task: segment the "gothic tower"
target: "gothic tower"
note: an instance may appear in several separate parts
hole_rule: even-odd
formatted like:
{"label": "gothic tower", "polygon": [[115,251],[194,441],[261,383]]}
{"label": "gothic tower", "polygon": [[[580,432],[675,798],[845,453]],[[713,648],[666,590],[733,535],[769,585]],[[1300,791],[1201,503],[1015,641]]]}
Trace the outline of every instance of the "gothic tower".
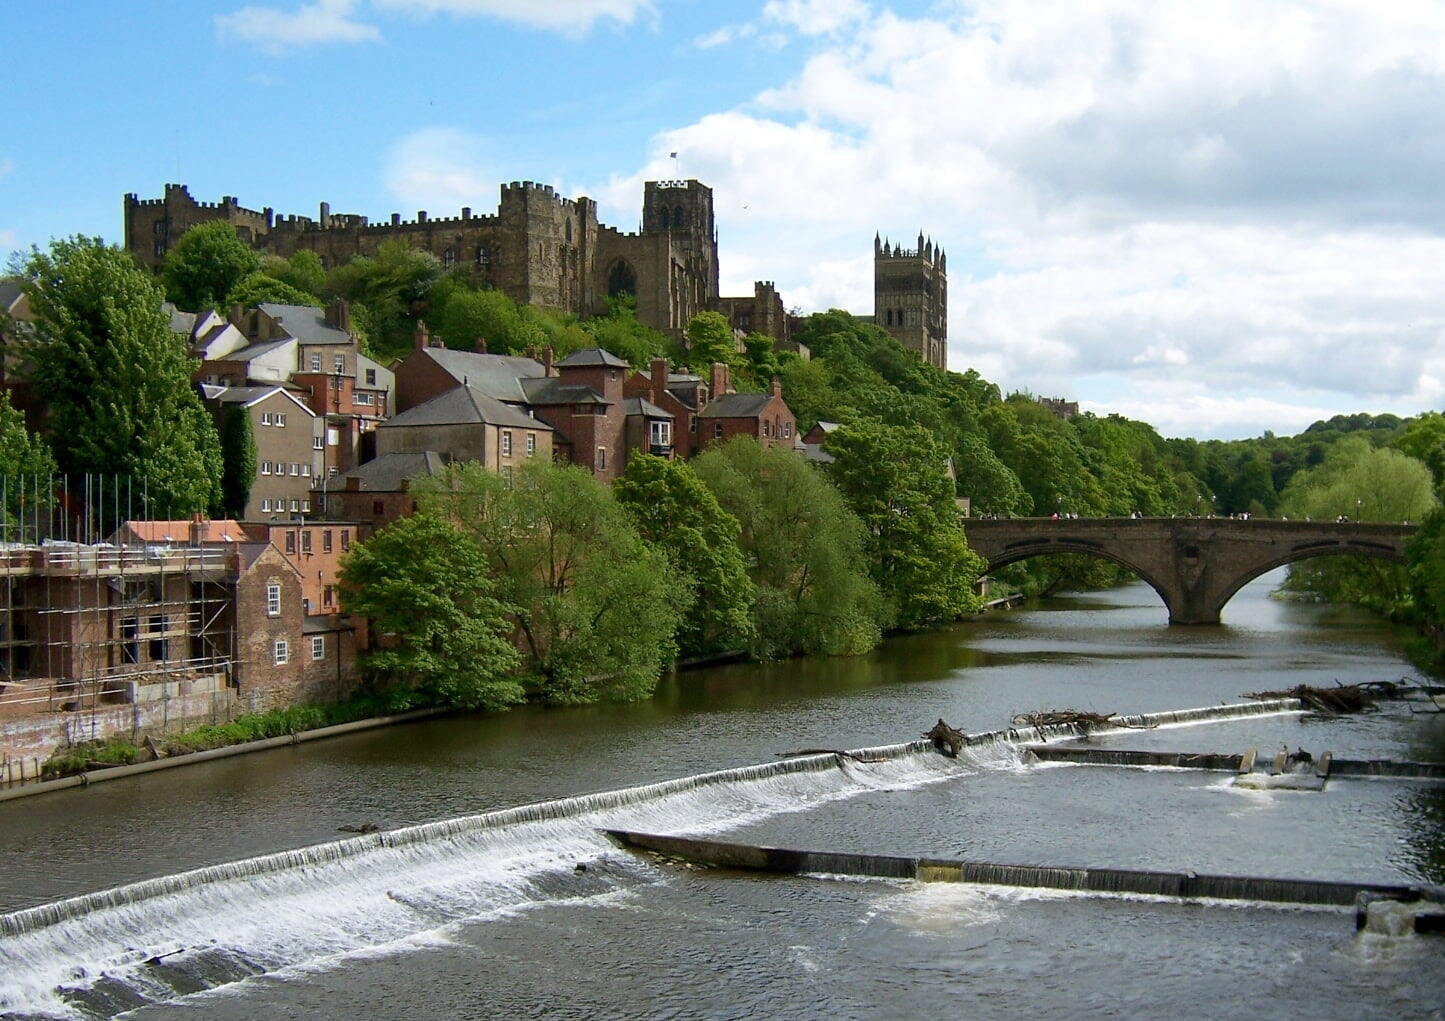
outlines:
{"label": "gothic tower", "polygon": [[947,369],[947,299],[946,254],[920,232],[915,250],[907,250],[875,235],[875,323],[927,363],[943,369]]}

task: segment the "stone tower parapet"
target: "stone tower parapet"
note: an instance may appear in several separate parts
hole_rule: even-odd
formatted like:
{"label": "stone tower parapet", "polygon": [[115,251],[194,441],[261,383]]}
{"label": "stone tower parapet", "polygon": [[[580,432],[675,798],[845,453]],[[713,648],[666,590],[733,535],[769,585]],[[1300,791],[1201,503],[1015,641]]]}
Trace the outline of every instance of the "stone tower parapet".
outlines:
{"label": "stone tower parapet", "polygon": [[925,362],[940,368],[947,369],[947,290],[946,253],[920,231],[916,248],[907,249],[875,234],[875,292],[874,321]]}

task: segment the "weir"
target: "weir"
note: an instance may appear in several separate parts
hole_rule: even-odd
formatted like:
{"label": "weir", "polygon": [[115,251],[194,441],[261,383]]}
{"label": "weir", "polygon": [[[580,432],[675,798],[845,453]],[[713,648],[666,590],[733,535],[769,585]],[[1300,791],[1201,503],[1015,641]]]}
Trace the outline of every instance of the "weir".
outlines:
{"label": "weir", "polygon": [[[1071,762],[1080,764],[1123,767],[1168,767],[1209,771],[1250,772],[1254,763],[1250,758],[1250,769],[1243,766],[1248,754],[1197,753],[1068,747],[1037,745],[1028,747],[1027,752],[1039,761]],[[1445,763],[1392,760],[1357,760],[1336,758],[1326,752],[1311,771],[1330,777],[1371,777],[1432,780],[1445,780]]]}
{"label": "weir", "polygon": [[724,842],[690,837],[609,830],[607,834],[623,846],[716,867],[797,875],[824,874],[942,882],[956,882],[1094,893],[1146,895],[1188,900],[1209,899],[1343,907],[1355,905],[1362,895],[1404,901],[1445,902],[1445,886],[1363,883],[1106,868],[1084,868],[993,863],[962,860],[798,850]]}
{"label": "weir", "polygon": [[[714,832],[865,793],[916,787],[1017,764],[1020,743],[1044,743],[1081,737],[1085,730],[1073,724],[967,734],[958,760],[941,756],[923,741],[787,759],[400,828],[153,878],[0,915],[0,949],[6,962],[0,988],[0,1013],[66,1013],[65,1002],[81,1002],[87,1014],[103,1016],[286,967],[409,938],[461,919],[474,919],[557,898],[595,896],[657,881],[655,876],[613,846],[601,830]],[[1280,700],[1118,717],[1119,727],[1093,728],[1094,735],[1132,727],[1178,726],[1301,711],[1296,700]],[[601,863],[574,873],[579,862]]]}

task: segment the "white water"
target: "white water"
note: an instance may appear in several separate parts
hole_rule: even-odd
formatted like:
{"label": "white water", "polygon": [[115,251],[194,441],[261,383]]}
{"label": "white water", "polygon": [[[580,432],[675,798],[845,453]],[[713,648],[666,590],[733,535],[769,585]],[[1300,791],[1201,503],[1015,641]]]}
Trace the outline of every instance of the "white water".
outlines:
{"label": "white water", "polygon": [[[1072,727],[1054,727],[971,735],[958,761],[939,756],[924,742],[860,750],[856,758],[822,755],[735,769],[373,834],[163,877],[0,916],[0,1012],[76,1017],[101,1016],[265,973],[356,953],[428,934],[455,922],[569,897],[599,896],[654,881],[657,873],[643,860],[615,849],[598,830],[617,828],[702,834],[872,791],[907,788],[997,769],[1023,770],[1018,741],[1058,740],[1078,735]],[[1120,722],[1132,726],[1183,725],[1292,711],[1298,706],[1283,702],[1248,704],[1126,718]]]}

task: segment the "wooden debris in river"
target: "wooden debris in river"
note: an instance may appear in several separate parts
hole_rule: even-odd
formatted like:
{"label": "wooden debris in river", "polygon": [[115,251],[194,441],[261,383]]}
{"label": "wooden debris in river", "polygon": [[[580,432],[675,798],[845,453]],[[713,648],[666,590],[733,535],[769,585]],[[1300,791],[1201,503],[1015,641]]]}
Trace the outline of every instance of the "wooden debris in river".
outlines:
{"label": "wooden debris in river", "polygon": [[1363,684],[1339,685],[1333,688],[1318,687],[1302,684],[1285,690],[1245,693],[1242,697],[1259,700],[1296,698],[1309,710],[1337,714],[1357,713],[1375,708],[1378,699],[1398,697],[1394,690],[1395,686],[1389,682],[1368,682]]}
{"label": "wooden debris in river", "polygon": [[1014,714],[1011,721],[1014,726],[1028,726],[1037,727],[1063,725],[1077,726],[1087,730],[1094,727],[1119,726],[1113,719],[1118,714],[1112,713],[1104,714],[1074,710],[1049,710]]}
{"label": "wooden debris in river", "polygon": [[964,733],[948,725],[943,719],[939,718],[937,722],[931,730],[923,734],[923,738],[931,741],[936,749],[950,757],[957,758],[964,743]]}

